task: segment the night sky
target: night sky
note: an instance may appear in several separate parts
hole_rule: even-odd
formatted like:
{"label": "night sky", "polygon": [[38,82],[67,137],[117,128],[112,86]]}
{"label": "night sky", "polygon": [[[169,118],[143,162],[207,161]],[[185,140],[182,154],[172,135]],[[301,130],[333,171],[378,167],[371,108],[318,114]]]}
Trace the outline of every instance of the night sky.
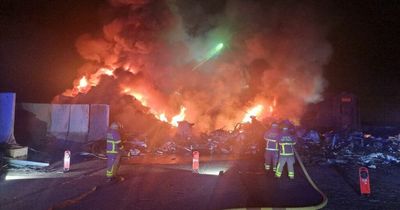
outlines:
{"label": "night sky", "polygon": [[[76,70],[83,62],[75,48],[75,41],[82,33],[91,33],[102,29],[102,23],[107,21],[107,2],[100,0],[55,0],[51,1],[39,0],[0,0],[0,91],[12,91],[17,93],[17,100],[21,102],[48,102],[56,95],[71,87],[72,83],[76,76]],[[321,18],[329,25],[328,38],[333,48],[333,53],[330,63],[326,66],[324,75],[329,84],[325,93],[337,93],[343,91],[355,93],[359,98],[363,121],[369,121],[382,112],[400,110],[400,75],[399,71],[400,61],[400,1],[342,1],[321,1],[307,2],[319,9]]]}

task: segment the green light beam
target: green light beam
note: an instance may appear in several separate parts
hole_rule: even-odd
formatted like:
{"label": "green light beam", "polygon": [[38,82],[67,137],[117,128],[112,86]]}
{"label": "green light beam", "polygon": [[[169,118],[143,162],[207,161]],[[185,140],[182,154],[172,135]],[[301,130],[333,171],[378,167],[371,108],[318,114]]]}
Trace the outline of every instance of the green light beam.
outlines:
{"label": "green light beam", "polygon": [[217,43],[219,44],[208,52],[206,57],[197,64],[192,70],[195,70],[196,69],[200,66],[205,63],[220,52],[223,49],[224,45],[223,43]]}

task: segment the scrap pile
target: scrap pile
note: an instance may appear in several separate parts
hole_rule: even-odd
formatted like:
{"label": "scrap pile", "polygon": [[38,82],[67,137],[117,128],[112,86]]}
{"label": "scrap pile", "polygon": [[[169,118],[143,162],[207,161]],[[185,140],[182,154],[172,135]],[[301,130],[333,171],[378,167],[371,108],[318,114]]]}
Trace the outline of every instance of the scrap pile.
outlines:
{"label": "scrap pile", "polygon": [[[239,125],[233,130],[218,129],[207,133],[202,133],[199,135],[193,135],[192,132],[179,132],[179,128],[176,135],[168,136],[164,136],[160,142],[156,144],[145,135],[135,134],[130,135],[128,134],[123,137],[123,156],[128,156],[133,157],[148,154],[164,155],[169,154],[189,154],[194,150],[198,150],[210,154],[257,154],[264,151],[263,139],[261,135],[256,139],[252,133],[255,129],[247,129],[250,125],[243,126]],[[105,157],[105,140],[101,140],[88,143],[83,148],[85,156],[90,154],[96,157]],[[264,128],[257,133],[261,133],[265,132]]]}
{"label": "scrap pile", "polygon": [[312,130],[299,137],[301,144],[298,144],[297,149],[303,158],[304,161],[309,164],[356,164],[366,166],[370,168],[375,168],[379,166],[398,164],[400,163],[400,135],[384,137],[376,137],[370,134],[357,131],[349,133],[331,131],[320,135],[317,131]]}
{"label": "scrap pile", "polygon": [[[302,157],[305,164],[353,164],[365,166],[372,168],[380,167],[386,165],[400,164],[400,134],[386,137],[374,136],[368,133],[359,131],[349,132],[335,130],[323,133],[313,130],[308,130],[296,127],[289,122],[281,122],[284,123],[289,123],[290,131],[297,137],[297,141],[296,149]],[[123,138],[123,156],[127,156],[132,158],[149,154],[163,155],[174,154],[190,154],[194,150],[198,150],[205,154],[221,154],[250,155],[263,154],[265,146],[263,138],[263,134],[267,129],[267,127],[259,126],[258,123],[240,123],[232,130],[219,129],[198,135],[194,135],[190,129],[193,124],[181,123],[183,125],[190,125],[185,127],[174,135],[167,136],[163,136],[158,144],[154,144],[150,138],[146,135],[142,134],[129,135]],[[86,146],[85,154],[91,154],[96,157],[105,158],[105,140],[92,142]]]}

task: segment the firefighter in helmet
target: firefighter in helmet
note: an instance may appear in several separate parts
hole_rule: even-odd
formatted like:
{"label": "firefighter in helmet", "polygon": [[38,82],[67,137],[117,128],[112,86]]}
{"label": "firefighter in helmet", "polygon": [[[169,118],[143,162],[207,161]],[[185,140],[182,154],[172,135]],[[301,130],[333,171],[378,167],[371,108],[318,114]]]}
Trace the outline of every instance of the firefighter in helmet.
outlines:
{"label": "firefighter in helmet", "polygon": [[278,160],[278,143],[280,134],[279,130],[278,125],[277,123],[272,123],[271,128],[265,132],[264,136],[264,140],[266,141],[265,153],[264,154],[265,161],[264,165],[266,170],[270,170],[271,166],[271,162],[274,173],[276,170],[276,168]]}
{"label": "firefighter in helmet", "polygon": [[275,175],[275,177],[281,178],[283,167],[287,164],[288,171],[288,175],[290,179],[294,179],[294,167],[295,159],[294,152],[295,138],[294,136],[290,134],[289,127],[287,126],[283,126],[281,135],[278,142],[279,146],[279,159],[277,169]]}
{"label": "firefighter in helmet", "polygon": [[109,181],[114,180],[112,179],[116,178],[117,172],[120,164],[121,152],[121,136],[119,131],[121,127],[120,123],[114,122],[113,122],[107,132],[106,137],[107,144],[106,148],[107,160],[107,170],[106,175]]}

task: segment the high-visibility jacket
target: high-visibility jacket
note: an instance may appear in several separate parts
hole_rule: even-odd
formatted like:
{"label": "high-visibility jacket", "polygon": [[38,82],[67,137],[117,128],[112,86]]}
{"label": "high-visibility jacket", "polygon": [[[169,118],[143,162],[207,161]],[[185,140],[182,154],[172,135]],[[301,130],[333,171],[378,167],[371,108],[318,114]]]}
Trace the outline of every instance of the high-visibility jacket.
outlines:
{"label": "high-visibility jacket", "polygon": [[266,150],[273,151],[278,151],[278,149],[279,133],[277,129],[270,129],[264,134],[264,138],[266,142]]}
{"label": "high-visibility jacket", "polygon": [[106,153],[109,154],[118,154],[120,151],[121,137],[118,131],[119,130],[109,129],[106,136],[107,144],[107,149]]}
{"label": "high-visibility jacket", "polygon": [[292,135],[288,134],[283,134],[280,138],[279,143],[279,147],[280,155],[283,156],[293,156],[294,154],[294,145],[296,144],[295,139]]}

